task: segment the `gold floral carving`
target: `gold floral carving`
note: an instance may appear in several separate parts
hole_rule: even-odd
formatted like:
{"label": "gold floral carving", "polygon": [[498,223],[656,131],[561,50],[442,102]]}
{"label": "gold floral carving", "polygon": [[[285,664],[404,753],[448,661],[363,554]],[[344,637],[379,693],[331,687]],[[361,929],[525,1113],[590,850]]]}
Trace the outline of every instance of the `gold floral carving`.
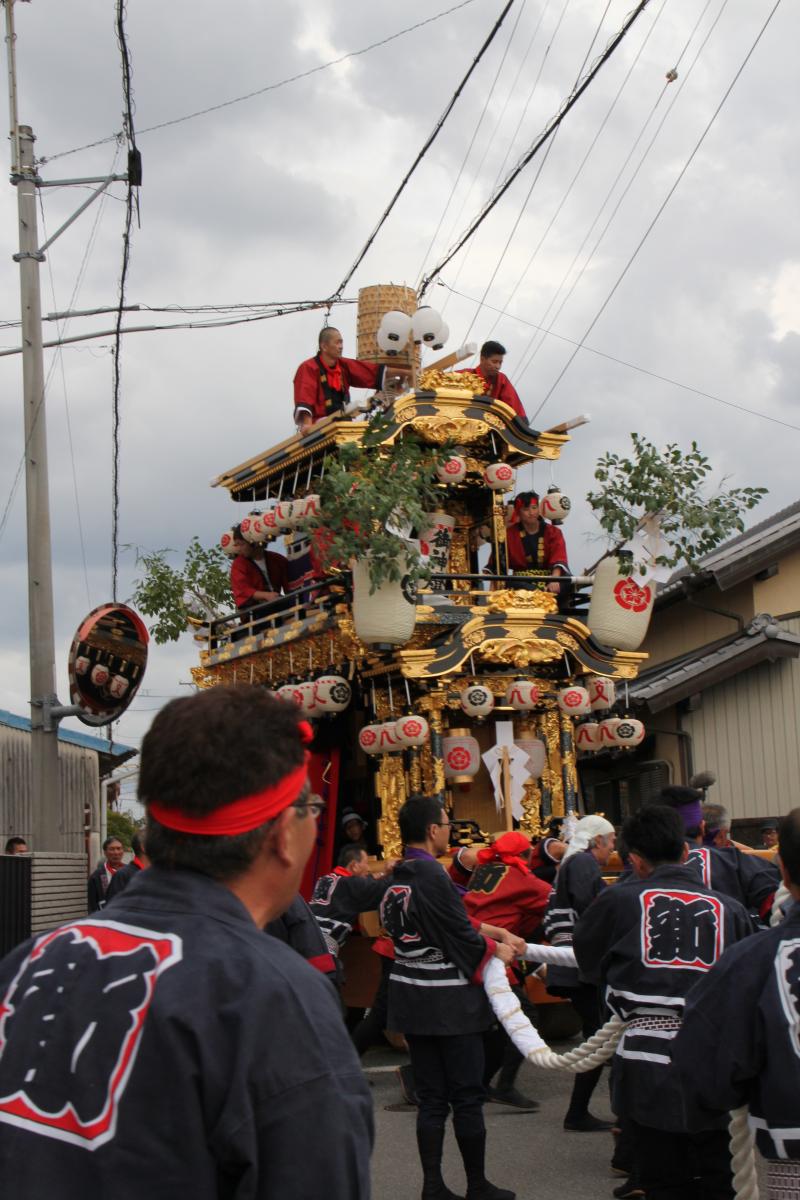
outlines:
{"label": "gold floral carving", "polygon": [[375,778],[375,790],[380,806],[381,815],[378,822],[378,835],[383,851],[384,858],[398,858],[402,856],[402,845],[398,823],[398,814],[407,797],[405,775],[401,755],[382,755]]}
{"label": "gold floral carving", "polygon": [[489,662],[511,665],[519,669],[527,668],[533,664],[556,661],[563,656],[564,650],[555,642],[533,637],[527,638],[506,637],[486,640],[481,646],[480,657]]}
{"label": "gold floral carving", "polygon": [[552,708],[539,715],[537,722],[540,735],[547,745],[547,765],[542,774],[542,783],[551,792],[551,816],[564,816],[565,810],[560,743],[560,711],[556,708]]}
{"label": "gold floral carving", "polygon": [[541,837],[544,832],[544,826],[541,819],[541,791],[537,781],[529,777],[524,786],[524,794],[521,801],[523,816],[520,822],[520,828],[522,832],[532,839]]}
{"label": "gold floral carving", "polygon": [[444,414],[415,418],[414,429],[427,441],[436,445],[443,445],[448,442],[454,441],[464,444],[476,441],[488,433],[488,425],[481,419],[449,416]]}
{"label": "gold floral carving", "polygon": [[[503,589],[489,593],[486,607],[491,611],[507,611],[514,608],[521,608],[549,613],[556,612],[558,608],[557,598],[551,593],[539,588],[533,590],[523,589]],[[560,642],[569,645],[574,644],[574,639],[563,641],[570,636],[559,633],[557,637]]]}

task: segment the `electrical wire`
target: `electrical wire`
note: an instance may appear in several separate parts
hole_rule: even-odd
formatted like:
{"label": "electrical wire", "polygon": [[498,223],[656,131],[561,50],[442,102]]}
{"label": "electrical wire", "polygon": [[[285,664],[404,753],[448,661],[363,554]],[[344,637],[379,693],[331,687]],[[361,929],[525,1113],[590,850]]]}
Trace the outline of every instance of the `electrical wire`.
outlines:
{"label": "electrical wire", "polygon": [[332,299],[338,298],[349,282],[374,242],[377,235],[430,147],[436,139],[470,78],[499,31],[515,0],[507,0],[507,2],[439,119],[409,168],[370,235],[333,295]]}
{"label": "electrical wire", "polygon": [[[545,337],[549,336],[584,350],[592,354],[647,376],[698,396],[710,399],[725,406],[798,432],[800,432],[800,425],[796,425],[721,397],[646,368],[636,363],[618,357],[585,344],[525,319],[512,312],[486,304],[484,307],[503,316],[540,331]],[[458,291],[440,279],[437,284],[460,298],[474,302],[477,298]]]}
{"label": "electrical wire", "polygon": [[[140,129],[139,135],[170,127],[235,105],[279,89],[329,69],[350,59],[361,56],[454,13],[475,2],[475,0],[462,0],[458,4],[364,47],[344,54],[334,59],[256,90],[199,110]],[[87,144],[38,159],[40,165],[108,143],[123,136],[121,131]]]}
{"label": "electrical wire", "polygon": [[695,145],[653,218],[600,307],[554,382],[548,390],[532,418],[536,418],[565,375],[581,348],[585,340],[590,334],[618,289],[695,158],[728,98],[748,63],[781,3],[781,0],[775,0],[775,4],[769,13],[761,28]]}
{"label": "electrical wire", "polygon": [[420,291],[421,298],[433,280],[474,234],[515,180],[559,126],[621,43],[637,19],[644,11],[650,0],[641,0],[626,18],[620,30],[613,37],[587,73],[562,104],[559,110],[533,145],[512,170],[501,185],[492,195],[456,243],[423,281]]}

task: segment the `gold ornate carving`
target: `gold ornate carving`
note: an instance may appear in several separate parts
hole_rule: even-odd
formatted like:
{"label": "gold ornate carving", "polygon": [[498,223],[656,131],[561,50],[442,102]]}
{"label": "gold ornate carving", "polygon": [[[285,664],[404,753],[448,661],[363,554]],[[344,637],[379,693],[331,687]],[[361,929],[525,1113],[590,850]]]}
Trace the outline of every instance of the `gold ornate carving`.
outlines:
{"label": "gold ornate carving", "polygon": [[570,634],[559,631],[556,634],[556,638],[558,642],[567,648],[577,652],[581,649],[576,639]]}
{"label": "gold ornate carving", "polygon": [[565,811],[560,744],[560,712],[556,707],[547,710],[538,717],[539,734],[546,743],[548,762],[542,774],[542,784],[551,792],[551,816],[563,816]]}
{"label": "gold ornate carving", "polygon": [[414,426],[417,432],[426,440],[436,445],[443,445],[451,440],[466,444],[476,441],[488,433],[488,426],[483,419],[448,416],[444,414],[415,418]]}
{"label": "gold ornate carving", "polygon": [[533,664],[550,662],[560,659],[565,651],[555,642],[533,637],[527,638],[506,637],[484,641],[480,650],[481,658],[494,663],[511,665],[520,669],[527,668]]}
{"label": "gold ornate carving", "polygon": [[544,832],[544,826],[541,820],[541,791],[537,781],[529,777],[524,786],[524,793],[521,803],[523,811],[523,816],[520,822],[520,828],[522,832],[532,839],[541,837]]}
{"label": "gold ornate carving", "polygon": [[418,388],[428,391],[432,390],[443,389],[447,392],[465,392],[470,396],[486,394],[486,382],[482,377],[471,372],[462,372],[456,373],[428,368],[421,372],[417,383]]}
{"label": "gold ornate carving", "polygon": [[503,429],[506,425],[499,416],[493,413],[487,412],[484,417],[486,423],[497,429]]}
{"label": "gold ornate carving", "polygon": [[[558,604],[555,595],[543,589],[503,589],[489,593],[486,607],[490,611],[507,611],[514,608],[521,608],[548,613],[557,612]],[[569,637],[560,633],[556,635],[558,640],[568,645],[574,645],[574,639],[564,642],[564,638]]]}
{"label": "gold ornate carving", "polygon": [[375,791],[381,807],[381,816],[378,822],[378,834],[385,858],[398,858],[402,856],[402,845],[398,823],[398,813],[407,797],[405,778],[402,759],[399,755],[382,755],[375,778]]}

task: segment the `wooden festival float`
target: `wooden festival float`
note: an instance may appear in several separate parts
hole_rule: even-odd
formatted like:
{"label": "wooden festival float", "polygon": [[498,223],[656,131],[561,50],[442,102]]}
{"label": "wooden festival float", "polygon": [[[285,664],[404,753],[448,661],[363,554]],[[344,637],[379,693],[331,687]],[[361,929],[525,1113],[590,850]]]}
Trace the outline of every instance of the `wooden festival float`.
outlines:
{"label": "wooden festival float", "polygon": [[[303,521],[319,512],[319,484],[345,445],[361,442],[371,425],[365,417],[332,417],[225,472],[212,485],[226,488],[239,511],[232,519],[253,542],[282,541],[297,587],[290,595],[256,609],[244,624],[241,614],[211,622],[193,679],[201,688],[227,683],[265,687],[296,701],[315,725],[311,784],[327,801],[318,851],[309,868],[309,879],[330,869],[340,810],[355,806],[365,817],[385,857],[401,855],[397,813],[410,793],[440,796],[467,843],[516,826],[532,837],[540,836],[551,818],[578,811],[577,753],[641,743],[645,729],[615,707],[615,683],[635,678],[646,655],[638,653],[653,603],[649,590],[617,574],[617,560],[607,560],[596,581],[588,616],[580,587],[571,608],[561,609],[544,582],[507,572],[504,500],[513,495],[519,469],[542,460],[553,464],[571,440],[563,426],[543,432],[532,429],[506,405],[486,397],[481,377],[443,370],[459,353],[419,372],[413,348],[396,350],[385,335],[394,313],[413,311],[415,296],[409,289],[382,287],[361,290],[358,357],[411,365],[413,386],[387,401],[377,450],[388,459],[407,436],[445,453],[436,471],[437,504],[427,529],[416,530],[437,574],[416,596],[397,582],[369,594],[360,564],[314,579]],[[548,515],[566,518],[570,501],[553,487],[547,495]],[[490,542],[496,573],[481,574],[480,546]]]}

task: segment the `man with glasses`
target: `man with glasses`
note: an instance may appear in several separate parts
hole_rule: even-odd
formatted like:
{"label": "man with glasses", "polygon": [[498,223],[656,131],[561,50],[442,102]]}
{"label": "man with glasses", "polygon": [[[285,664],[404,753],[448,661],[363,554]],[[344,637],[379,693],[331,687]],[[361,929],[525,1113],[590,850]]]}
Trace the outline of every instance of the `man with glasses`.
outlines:
{"label": "man with glasses", "polygon": [[397,817],[405,851],[403,862],[397,865],[380,906],[381,922],[394,943],[395,959],[389,979],[389,1027],[404,1033],[408,1042],[418,1101],[417,1140],[424,1177],[423,1200],[455,1200],[442,1178],[441,1167],[446,1117],[452,1107],[454,1129],[467,1177],[467,1200],[514,1200],[514,1193],[491,1184],[485,1177],[484,1069],[483,1032],[492,1025],[492,1014],[482,984],[484,966],[494,954],[507,964],[515,957],[512,947],[480,934],[469,920],[457,889],[436,859],[448,850],[450,821],[439,800],[423,797],[408,800]]}
{"label": "man with glasses", "polygon": [[[333,1200],[367,1200],[372,1136],[371,1100],[332,989],[299,955],[262,930],[290,906],[315,839],[320,800],[310,794],[306,748],[312,732],[294,707],[256,687],[219,687],[173,701],[159,712],[141,746],[139,795],[147,810],[147,848],[151,863],[106,910],[90,918],[74,921],[17,949],[0,964],[0,1175],[12,1179],[19,1196],[57,1195],[65,1200],[106,1193],[120,1200],[152,1196],[192,1196],[194,1200],[237,1200],[246,1196],[324,1196]],[[314,1130],[314,1154],[308,1154],[308,1129]]]}

